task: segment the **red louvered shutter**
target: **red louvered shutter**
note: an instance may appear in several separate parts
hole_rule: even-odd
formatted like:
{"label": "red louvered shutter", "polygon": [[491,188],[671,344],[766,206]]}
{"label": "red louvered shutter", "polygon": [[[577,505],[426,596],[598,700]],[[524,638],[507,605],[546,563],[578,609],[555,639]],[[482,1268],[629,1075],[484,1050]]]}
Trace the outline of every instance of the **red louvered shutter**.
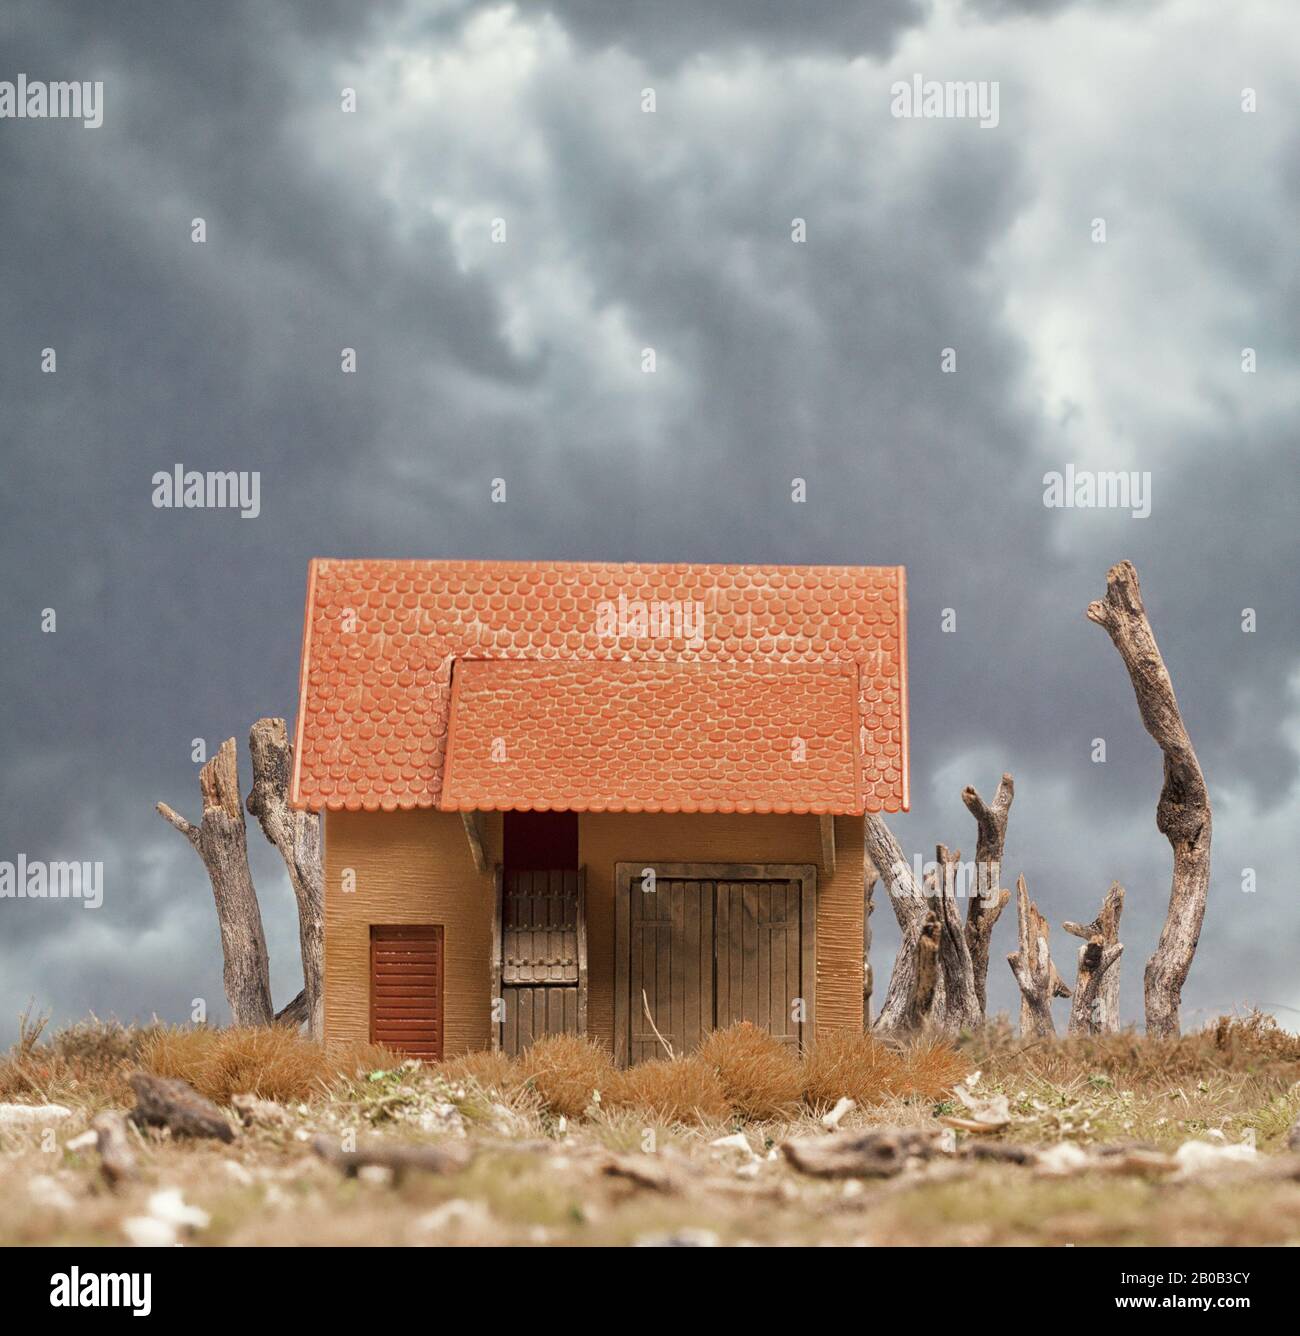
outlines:
{"label": "red louvered shutter", "polygon": [[444,930],[441,925],[376,925],[371,928],[370,1039],[412,1056],[431,1061],[441,1060],[443,1054]]}

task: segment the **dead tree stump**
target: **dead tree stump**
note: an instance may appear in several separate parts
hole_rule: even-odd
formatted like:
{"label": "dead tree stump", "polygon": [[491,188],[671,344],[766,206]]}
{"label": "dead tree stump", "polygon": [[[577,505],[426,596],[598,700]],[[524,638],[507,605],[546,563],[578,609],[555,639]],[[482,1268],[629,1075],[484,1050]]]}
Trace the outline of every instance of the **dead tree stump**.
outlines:
{"label": "dead tree stump", "polygon": [[869,813],[864,818],[865,853],[880,874],[902,935],[886,993],[873,1028],[882,1032],[905,1032],[920,1028],[943,1014],[943,979],[937,963],[941,931],[940,920],[909,867],[894,836],[879,814]]}
{"label": "dead tree stump", "polygon": [[157,803],[157,811],[188,840],[205,865],[212,887],[220,929],[225,990],[235,1025],[268,1025],[273,1018],[268,959],[259,904],[248,863],[245,824],[239,790],[235,741],[232,737],[223,743],[215,756],[204,765],[199,775],[203,809],[200,825],[194,826],[165,803]]}
{"label": "dead tree stump", "polygon": [[[910,1032],[933,1025],[950,1033],[976,1028],[984,1020],[988,942],[993,927],[1010,894],[974,896],[963,925],[956,887],[961,852],[950,853],[942,844],[936,848],[938,875],[928,874],[920,887],[887,825],[877,814],[867,814],[864,825],[867,856],[882,874],[902,935],[888,989],[873,1029],[883,1032]],[[993,826],[981,835],[981,845],[999,870],[1011,778],[1005,775],[995,809],[987,809],[972,788],[966,791]],[[984,977],[982,981],[977,961],[983,956]]]}
{"label": "dead tree stump", "polygon": [[1118,882],[1113,882],[1105,897],[1101,910],[1092,923],[1085,925],[1067,921],[1062,926],[1066,932],[1084,939],[1085,943],[1080,949],[1078,973],[1071,1010],[1068,1033],[1112,1033],[1119,1029],[1120,980],[1118,962],[1124,948],[1117,939],[1125,892]]}
{"label": "dead tree stump", "polygon": [[164,803],[157,803],[157,811],[190,842],[203,861],[211,882],[221,935],[225,989],[235,1025],[306,1024],[309,1034],[318,1039],[323,1036],[323,879],[319,815],[292,809],[287,802],[293,755],[283,719],[263,717],[254,724],[248,737],[254,779],[246,806],[285,862],[297,905],[304,988],[281,1011],[273,1012],[265,938],[259,905],[248,862],[246,827],[238,790],[237,758],[234,738],[226,740],[199,774],[204,814],[197,828]]}
{"label": "dead tree stump", "polygon": [[[288,799],[293,753],[283,718],[259,718],[248,736],[254,783],[247,799],[247,811],[257,819],[267,839],[284,859],[297,905],[304,980],[302,1016],[312,1037],[320,1039],[324,1034],[323,963],[324,948],[323,895],[320,819],[316,813],[291,809]],[[288,1021],[293,1002],[276,1020]]]}
{"label": "dead tree stump", "polygon": [[1136,569],[1125,560],[1109,570],[1105,597],[1088,605],[1087,617],[1107,630],[1128,671],[1144,725],[1164,755],[1164,781],[1157,807],[1156,825],[1171,845],[1173,856],[1172,886],[1166,918],[1155,950],[1147,962],[1144,979],[1147,1034],[1170,1038],[1178,1035],[1181,992],[1191,965],[1203,921],[1209,882],[1212,822],[1207,787],[1178,707],[1171,681],[1144,609]]}
{"label": "dead tree stump", "polygon": [[939,913],[942,925],[939,952],[944,981],[944,1028],[952,1032],[979,1027],[984,1015],[984,1009],[975,984],[975,969],[957,901],[956,882],[961,858],[960,851],[949,852],[945,846],[939,845],[936,850]]}
{"label": "dead tree stump", "polygon": [[1017,893],[1019,950],[1006,957],[1022,994],[1021,1009],[1021,1031],[1024,1036],[1048,1037],[1056,1034],[1051,1012],[1051,1001],[1054,996],[1070,996],[1070,991],[1061,980],[1051,959],[1048,941],[1049,925],[1037,907],[1029,898],[1024,876],[1017,878]]}

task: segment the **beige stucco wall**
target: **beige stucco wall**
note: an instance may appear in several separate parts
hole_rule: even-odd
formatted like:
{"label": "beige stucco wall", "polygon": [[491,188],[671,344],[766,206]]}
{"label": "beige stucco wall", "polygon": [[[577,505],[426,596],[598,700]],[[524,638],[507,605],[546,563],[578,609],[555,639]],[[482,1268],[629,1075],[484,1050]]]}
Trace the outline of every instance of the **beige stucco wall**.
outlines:
{"label": "beige stucco wall", "polygon": [[[490,1045],[490,953],[495,886],[493,877],[476,872],[460,815],[429,811],[391,812],[328,812],[325,823],[325,1033],[328,1043],[369,1039],[369,929],[371,924],[444,924],[444,1053],[449,1056]],[[500,859],[500,817],[487,818],[487,852],[491,865]],[[351,894],[341,891],[342,875],[345,868],[354,869],[356,888]]]}
{"label": "beige stucco wall", "polygon": [[[494,888],[492,878],[476,872],[459,814],[426,812],[328,813],[325,825],[326,917],[325,981],[327,1038],[332,1042],[369,1037],[369,924],[440,923],[445,927],[445,1051],[448,1056],[490,1044],[490,956]],[[830,876],[822,866],[818,818],[806,815],[697,815],[585,813],[579,819],[580,861],[586,866],[589,970],[589,1033],[613,1046],[614,864],[621,861],[810,863],[818,865],[816,1032],[862,1027],[863,850],[861,818],[836,818],[837,870]],[[501,858],[499,814],[486,815],[487,856],[492,865]],[[355,869],[356,891],[347,895],[340,890],[343,868]]]}

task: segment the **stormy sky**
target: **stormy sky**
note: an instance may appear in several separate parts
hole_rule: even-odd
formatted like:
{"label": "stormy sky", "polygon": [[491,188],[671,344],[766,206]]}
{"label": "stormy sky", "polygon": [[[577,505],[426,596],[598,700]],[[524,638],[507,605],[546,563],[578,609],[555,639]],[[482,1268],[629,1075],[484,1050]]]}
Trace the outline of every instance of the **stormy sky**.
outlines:
{"label": "stormy sky", "polygon": [[[195,997],[224,1017],[216,922],[202,864],[152,810],[157,799],[198,816],[193,739],[241,738],[260,714],[294,715],[306,565],[312,555],[906,564],[910,583],[913,812],[891,823],[908,853],[975,843],[962,785],[991,793],[1003,768],[1018,782],[1006,853],[1051,921],[1057,961],[1072,979],[1074,948],[1059,921],[1092,918],[1112,877],[1125,884],[1123,1012],[1141,1015],[1141,976],[1168,899],[1170,849],[1153,824],[1162,767],[1113,646],[1083,615],[1115,560],[1133,559],[1214,803],[1213,882],[1200,949],[1184,995],[1185,1024],[1253,1003],[1299,1025],[1300,636],[1296,594],[1300,317],[1300,15],[1283,3],[888,0],[881,4],[569,0],[100,5],[8,2],[0,19],[0,79],[103,81],[103,122],[0,119],[0,601],[4,623],[0,860],[103,860],[104,905],[0,899],[0,1040],[29,1000],[53,1015],[186,1018]],[[154,507],[152,475],[176,467],[259,471],[261,513]],[[1044,473],[1067,468],[1150,473],[1152,513],[1044,507]],[[279,859],[253,827],[250,842],[281,1004],[300,986],[293,902]],[[912,79],[997,82],[999,121],[892,116],[891,84]],[[994,938],[991,1007],[1014,1009],[1009,915]],[[881,903],[874,964],[883,990],[897,934]]]}

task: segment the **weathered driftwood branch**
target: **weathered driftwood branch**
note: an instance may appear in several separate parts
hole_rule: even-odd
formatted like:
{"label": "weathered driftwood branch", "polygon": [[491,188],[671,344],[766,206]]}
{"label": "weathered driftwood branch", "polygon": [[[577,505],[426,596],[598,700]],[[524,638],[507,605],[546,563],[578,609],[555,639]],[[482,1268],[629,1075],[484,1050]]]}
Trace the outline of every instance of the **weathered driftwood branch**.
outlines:
{"label": "weathered driftwood branch", "polygon": [[1014,796],[1014,782],[1010,773],[1003,773],[991,805],[986,803],[974,787],[969,786],[962,791],[962,800],[977,822],[976,875],[975,893],[968,906],[965,935],[972,963],[975,991],[978,998],[981,1019],[987,1012],[987,975],[992,929],[1010,899],[1010,891],[1001,886],[1001,870],[1009,812]]}
{"label": "weathered driftwood branch", "polygon": [[322,1159],[336,1168],[347,1177],[355,1177],[361,1169],[371,1167],[386,1169],[392,1172],[394,1183],[409,1171],[420,1171],[443,1175],[457,1172],[467,1166],[468,1159],[464,1154],[456,1153],[433,1146],[406,1142],[374,1142],[361,1144],[353,1151],[344,1151],[334,1138],[320,1134],[312,1140],[312,1149]]}
{"label": "weathered driftwood branch", "polygon": [[218,917],[224,966],[224,987],[236,1025],[265,1025],[271,1023],[273,1013],[267,952],[259,905],[248,863],[245,823],[239,792],[235,740],[227,739],[199,773],[203,810],[200,825],[194,826],[165,803],[157,803],[157,811],[189,841],[205,865],[211,883]]}
{"label": "weathered driftwood branch", "polygon": [[308,1034],[321,1039],[324,1031],[323,972],[324,938],[320,817],[316,813],[292,810],[287,799],[294,755],[283,718],[261,718],[253,726],[248,737],[254,782],[247,799],[247,809],[258,821],[269,842],[278,850],[286,866],[297,905],[304,980],[303,1001],[300,1015],[297,998],[275,1017],[278,1022],[291,1023],[306,1019]]}
{"label": "weathered driftwood branch", "polygon": [[1070,996],[1070,991],[1061,980],[1052,961],[1048,943],[1049,925],[1034,903],[1030,901],[1024,877],[1017,878],[1017,893],[1019,950],[1006,957],[1022,994],[1021,1011],[1021,1034],[1043,1037],[1056,1035],[1050,1004],[1053,996]]}
{"label": "weathered driftwood branch", "polygon": [[124,1115],[117,1109],[105,1109],[96,1115],[91,1125],[96,1137],[96,1146],[100,1158],[102,1174],[109,1187],[113,1189],[138,1177],[138,1165],[130,1144]]}
{"label": "weathered driftwood branch", "polygon": [[130,1084],[136,1096],[137,1106],[130,1116],[137,1125],[168,1127],[174,1135],[211,1138],[226,1142],[234,1141],[235,1132],[230,1122],[218,1107],[202,1096],[183,1080],[156,1076],[146,1072],[136,1072],[130,1078]]}
{"label": "weathered driftwood branch", "polygon": [[[783,1142],[780,1149],[794,1168],[811,1176],[833,1179],[893,1177],[904,1174],[927,1173],[936,1163],[957,1173],[966,1173],[982,1161],[1020,1166],[1043,1177],[1066,1178],[1086,1174],[1132,1175],[1147,1178],[1160,1178],[1189,1170],[1187,1160],[1132,1142],[1081,1148],[1070,1142],[1043,1147],[976,1138],[955,1140],[938,1130],[905,1128],[879,1128]],[[1279,1178],[1297,1177],[1295,1158],[1283,1156],[1273,1172]]]}
{"label": "weathered driftwood branch", "polygon": [[1144,609],[1136,569],[1125,560],[1109,570],[1105,597],[1088,605],[1087,617],[1107,630],[1128,671],[1144,725],[1164,755],[1164,781],[1157,807],[1156,826],[1169,840],[1173,854],[1173,874],[1169,905],[1160,938],[1144,972],[1147,1033],[1163,1038],[1178,1035],[1181,990],[1191,966],[1204,915],[1209,882],[1212,820],[1206,784],[1177,704],[1172,684]]}
{"label": "weathered driftwood branch", "polygon": [[796,1169],[811,1176],[834,1179],[858,1177],[891,1177],[902,1172],[908,1165],[928,1160],[942,1153],[946,1143],[944,1130],[935,1128],[884,1128],[812,1138],[798,1138],[783,1142],[780,1148],[785,1157]]}
{"label": "weathered driftwood branch", "polygon": [[889,828],[878,814],[868,813],[863,820],[866,855],[879,872],[902,934],[887,991],[873,1028],[882,1032],[918,1029],[933,1016],[941,1015],[943,981],[938,969],[939,921]]}
{"label": "weathered driftwood branch", "polygon": [[1118,937],[1125,892],[1118,882],[1113,882],[1104,899],[1101,910],[1092,923],[1084,925],[1067,921],[1062,926],[1066,932],[1084,939],[1085,943],[1080,949],[1078,973],[1070,1015],[1069,1033],[1110,1033],[1119,1029],[1120,976],[1117,964],[1123,949]]}
{"label": "weathered driftwood branch", "polygon": [[681,1176],[666,1163],[664,1156],[642,1153],[611,1153],[601,1166],[601,1173],[608,1178],[619,1180],[639,1188],[670,1194],[680,1192],[684,1186]]}

